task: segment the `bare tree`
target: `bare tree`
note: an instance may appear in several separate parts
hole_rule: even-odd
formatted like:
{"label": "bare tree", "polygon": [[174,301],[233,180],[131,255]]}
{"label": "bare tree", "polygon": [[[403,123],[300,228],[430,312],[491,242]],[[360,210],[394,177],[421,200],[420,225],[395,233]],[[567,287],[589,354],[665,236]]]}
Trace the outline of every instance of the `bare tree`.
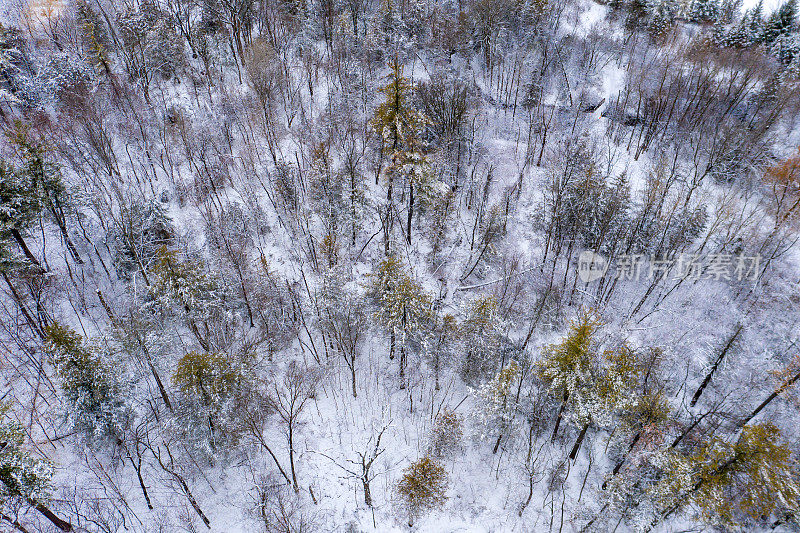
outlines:
{"label": "bare tree", "polygon": [[295,444],[296,433],[304,409],[310,399],[314,398],[316,387],[320,376],[317,372],[303,367],[293,360],[288,366],[280,383],[275,381],[269,403],[285,427],[285,431],[288,447],[292,482],[295,492],[299,491],[299,485],[297,479],[295,460],[296,449]]}

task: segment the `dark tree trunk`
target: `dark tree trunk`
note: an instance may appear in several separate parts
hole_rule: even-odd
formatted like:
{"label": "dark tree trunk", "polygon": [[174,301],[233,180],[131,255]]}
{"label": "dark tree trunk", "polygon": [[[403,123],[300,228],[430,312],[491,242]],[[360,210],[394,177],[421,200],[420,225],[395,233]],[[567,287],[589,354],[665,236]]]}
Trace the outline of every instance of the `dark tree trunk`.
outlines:
{"label": "dark tree trunk", "polygon": [[412,222],[414,206],[414,195],[413,182],[409,184],[409,207],[407,221],[407,243],[411,246],[412,239],[411,235],[412,231]]}
{"label": "dark tree trunk", "polygon": [[499,448],[503,434],[499,435],[493,448],[493,454],[496,454]]}
{"label": "dark tree trunk", "polygon": [[[634,437],[627,451],[623,456],[616,464],[612,471],[612,477],[616,476],[625,462],[628,456],[640,439],[642,433],[640,430]],[[601,488],[604,490],[606,489],[608,482],[606,479],[603,483]]]}
{"label": "dark tree trunk", "polygon": [[297,481],[295,465],[294,458],[293,435],[293,428],[291,423],[288,428],[288,442],[289,448],[290,470],[292,478],[293,486],[295,492],[299,492],[299,486]]}
{"label": "dark tree trunk", "polygon": [[579,451],[581,445],[584,439],[589,426],[589,423],[585,424],[580,433],[570,453],[569,458],[574,461]]}
{"label": "dark tree trunk", "polygon": [[11,233],[26,257],[30,261],[37,266],[41,268],[41,264],[38,260],[32,253],[25,242],[20,232],[16,229],[12,229]]}
{"label": "dark tree trunk", "polygon": [[65,532],[69,532],[73,531],[73,527],[71,523],[63,520],[57,516],[50,510],[42,504],[34,500],[28,501],[46,518],[58,528]]}
{"label": "dark tree trunk", "polygon": [[369,482],[366,478],[362,480],[363,485],[365,504],[371,508],[373,504],[372,502],[370,486]]}
{"label": "dark tree trunk", "polygon": [[551,438],[551,442],[554,442],[557,436],[558,430],[560,426],[561,421],[563,417],[563,413],[569,396],[567,392],[564,393],[555,424],[553,432]]}
{"label": "dark tree trunk", "polygon": [[771,393],[754,411],[739,424],[740,427],[746,425],[776,398],[783,392],[790,387],[797,381],[800,380],[800,373],[798,373],[785,382],[778,388]]}
{"label": "dark tree trunk", "polygon": [[690,407],[694,407],[705,389],[710,382],[715,372],[732,346],[743,328],[743,325],[740,324],[735,331],[724,348],[720,353],[712,367],[695,393],[690,403]]}

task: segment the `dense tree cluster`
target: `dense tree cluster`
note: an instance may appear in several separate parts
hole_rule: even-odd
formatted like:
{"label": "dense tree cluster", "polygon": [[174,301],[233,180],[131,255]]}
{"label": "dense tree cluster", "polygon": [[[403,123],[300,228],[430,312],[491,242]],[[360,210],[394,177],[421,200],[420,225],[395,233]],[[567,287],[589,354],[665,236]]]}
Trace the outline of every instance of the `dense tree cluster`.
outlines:
{"label": "dense tree cluster", "polygon": [[8,0],[0,22],[0,529],[22,531],[150,532],[155,531],[446,531],[470,527],[496,531],[800,530],[800,448],[797,443],[800,322],[797,253],[800,237],[800,30],[797,1],[743,6],[734,0]]}

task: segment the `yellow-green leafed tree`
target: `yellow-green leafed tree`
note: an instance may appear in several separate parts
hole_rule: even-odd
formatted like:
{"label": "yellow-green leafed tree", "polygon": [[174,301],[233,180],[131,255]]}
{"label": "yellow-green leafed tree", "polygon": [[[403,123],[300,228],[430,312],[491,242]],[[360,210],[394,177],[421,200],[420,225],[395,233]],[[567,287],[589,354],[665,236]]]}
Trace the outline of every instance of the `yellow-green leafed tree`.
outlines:
{"label": "yellow-green leafed tree", "polygon": [[621,410],[633,406],[634,397],[631,393],[631,386],[637,382],[641,368],[635,351],[625,344],[613,349],[598,353],[596,335],[603,322],[591,312],[583,312],[572,323],[569,331],[562,341],[545,348],[544,358],[538,363],[538,373],[550,394],[561,399],[559,411],[551,439],[555,440],[564,412],[568,410],[571,420],[582,428],[569,455],[571,459],[575,459],[588,429],[591,424],[608,425]]}
{"label": "yellow-green leafed tree", "polygon": [[[411,226],[414,209],[414,194],[418,189],[431,190],[428,168],[426,157],[422,152],[420,141],[422,129],[429,121],[425,115],[415,110],[410,103],[411,93],[413,87],[409,79],[403,76],[401,65],[395,60],[392,65],[392,72],[388,75],[389,83],[380,89],[385,99],[377,108],[371,124],[381,140],[381,147],[389,149],[390,163],[385,172],[387,180],[387,225],[391,218],[391,213],[394,178],[399,177],[407,179],[409,189],[406,240],[411,244]],[[388,235],[386,235],[386,245],[388,254]]]}
{"label": "yellow-green leafed tree", "polygon": [[744,528],[756,521],[768,518],[777,510],[797,513],[800,500],[800,484],[798,480],[798,469],[788,445],[781,443],[780,429],[769,423],[745,426],[736,442],[731,443],[715,436],[688,455],[681,455],[673,450],[665,462],[664,477],[657,490],[664,510],[660,518],[666,518],[690,502],[698,507],[707,521],[731,528]]}
{"label": "yellow-green leafed tree", "polygon": [[194,397],[205,405],[210,405],[233,394],[238,384],[242,378],[241,373],[232,366],[224,354],[215,353],[189,352],[179,360],[173,379],[174,383],[179,387],[184,394]]}
{"label": "yellow-green leafed tree", "polygon": [[119,441],[128,421],[129,413],[118,385],[113,378],[111,370],[96,352],[86,345],[82,337],[71,329],[54,322],[45,329],[45,350],[51,357],[57,373],[66,419],[73,429],[86,435],[89,443],[95,443],[106,436]]}
{"label": "yellow-green leafed tree", "polygon": [[203,263],[180,257],[177,252],[162,246],[157,253],[156,259],[150,269],[151,275],[150,294],[151,300],[150,305],[165,313],[175,313],[184,317],[189,327],[204,350],[209,351],[210,346],[207,340],[200,332],[197,324],[209,319],[221,304],[222,294],[214,278],[203,271]]}
{"label": "yellow-green leafed tree", "polygon": [[593,391],[597,368],[598,357],[594,348],[596,334],[603,323],[591,313],[583,313],[573,321],[567,334],[560,342],[546,347],[542,358],[537,365],[538,375],[551,395],[561,399],[559,410],[551,438],[555,440],[565,411],[569,405],[580,405],[590,403],[587,394]]}
{"label": "yellow-green leafed tree", "polygon": [[217,451],[221,444],[235,443],[239,432],[236,424],[238,407],[243,396],[245,379],[240,369],[234,366],[225,354],[202,352],[189,352],[180,359],[172,379],[182,394],[182,401],[180,407],[186,415],[181,418],[186,436],[196,444],[211,454]]}
{"label": "yellow-green leafed tree", "polygon": [[414,150],[417,146],[421,130],[427,120],[424,115],[416,111],[411,105],[410,100],[413,87],[410,80],[403,76],[402,66],[395,60],[391,66],[392,71],[388,76],[389,83],[380,89],[385,99],[376,109],[372,124],[382,141],[388,145],[393,153],[399,150],[406,151]]}
{"label": "yellow-green leafed tree", "polygon": [[376,316],[378,320],[390,333],[390,359],[394,357],[395,342],[397,334],[401,334],[400,357],[400,387],[405,388],[406,341],[409,335],[419,333],[424,324],[432,317],[432,299],[422,286],[411,277],[400,262],[395,256],[389,256],[381,262],[373,279],[371,291],[378,304]]}
{"label": "yellow-green leafed tree", "polygon": [[410,465],[405,469],[402,477],[397,486],[397,492],[409,518],[409,527],[413,526],[414,520],[425,512],[442,506],[446,500],[447,482],[448,484],[447,474],[443,467],[426,455]]}

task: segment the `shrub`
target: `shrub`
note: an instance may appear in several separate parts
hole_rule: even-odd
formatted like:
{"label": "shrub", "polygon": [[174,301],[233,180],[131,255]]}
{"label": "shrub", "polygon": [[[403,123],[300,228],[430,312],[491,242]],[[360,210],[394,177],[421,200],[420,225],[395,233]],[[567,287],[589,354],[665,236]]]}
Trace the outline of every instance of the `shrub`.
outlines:
{"label": "shrub", "polygon": [[412,526],[415,519],[425,512],[442,506],[446,500],[447,480],[447,474],[443,467],[429,457],[424,456],[407,467],[398,485],[397,490],[409,518],[409,526]]}

